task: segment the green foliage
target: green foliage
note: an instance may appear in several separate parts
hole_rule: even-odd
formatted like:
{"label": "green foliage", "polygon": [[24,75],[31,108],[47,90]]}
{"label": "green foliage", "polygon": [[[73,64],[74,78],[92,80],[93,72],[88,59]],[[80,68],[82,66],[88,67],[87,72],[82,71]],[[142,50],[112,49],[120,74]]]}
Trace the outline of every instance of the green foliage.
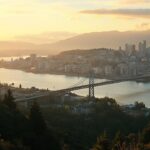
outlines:
{"label": "green foliage", "polygon": [[96,143],[92,149],[93,150],[110,150],[111,147],[109,139],[108,139],[105,131],[102,136],[101,134],[101,136],[97,138],[97,142]]}
{"label": "green foliage", "polygon": [[[60,150],[60,142],[63,150],[89,150],[93,145],[93,150],[118,150],[122,149],[137,150],[144,150],[144,144],[150,144],[150,128],[148,125],[144,130],[143,128],[147,125],[149,121],[149,117],[144,116],[134,117],[128,115],[124,113],[114,99],[108,98],[96,99],[95,103],[87,100],[71,102],[67,102],[67,105],[75,107],[78,103],[82,106],[90,107],[90,113],[74,113],[69,110],[66,110],[63,104],[59,102],[59,97],[50,96],[57,101],[52,100],[49,104],[53,107],[53,102],[55,107],[45,108],[41,109],[38,104],[39,103],[34,102],[31,108],[29,113],[23,114],[18,110],[16,109],[16,105],[11,91],[8,91],[7,95],[2,103],[0,103],[0,150],[50,150],[48,149],[56,150]],[[139,131],[142,131],[140,135],[139,136]],[[56,107],[58,104],[58,108]]]}
{"label": "green foliage", "polygon": [[[128,115],[122,111],[120,106],[117,104],[115,100],[107,97],[100,99],[96,99],[96,101],[91,103],[90,101],[86,100],[79,102],[80,104],[85,105],[90,105],[91,111],[90,113],[73,113],[70,111],[66,111],[65,107],[62,107],[64,106],[58,108],[54,107],[44,108],[43,111],[42,111],[47,121],[48,127],[49,127],[58,135],[60,140],[64,141],[65,144],[69,145],[70,149],[73,150],[79,150],[77,149],[87,150],[95,144],[96,138],[100,136],[99,135],[103,134],[104,130],[109,135],[109,139],[114,142],[114,137],[116,134],[116,132],[120,131],[121,135],[123,136],[123,140],[128,141],[126,136],[124,136],[123,135],[128,135],[131,133],[137,133],[142,130],[149,121],[149,117],[141,116],[136,118]],[[74,106],[79,104],[76,102],[70,102],[69,105]],[[55,107],[58,104],[54,103]],[[60,103],[59,101],[58,106]]]}
{"label": "green foliage", "polygon": [[140,110],[146,108],[145,104],[142,102],[135,102],[135,108],[136,110]]}
{"label": "green foliage", "polygon": [[40,110],[40,108],[38,104],[39,103],[34,102],[30,110],[29,118],[32,129],[37,135],[40,134],[42,134],[46,132],[47,128],[45,121]]}
{"label": "green foliage", "polygon": [[122,136],[121,132],[117,132],[113,141],[113,148],[116,149],[121,149],[122,146],[123,148],[124,143],[124,139],[125,139],[123,135]]}
{"label": "green foliage", "polygon": [[103,112],[106,113],[113,112],[115,112],[113,113],[118,112],[116,113],[121,112],[120,107],[116,102],[115,100],[111,98],[106,97],[101,99],[96,99],[96,103],[94,107],[95,111],[95,113],[99,113]]}
{"label": "green foliage", "polygon": [[7,141],[2,140],[4,139],[0,139],[0,150],[15,150],[15,146],[9,142]]}
{"label": "green foliage", "polygon": [[146,144],[150,143],[150,125],[147,126],[147,127],[143,129],[142,136],[142,141],[145,145]]}
{"label": "green foliage", "polygon": [[11,90],[9,88],[8,90],[4,97],[3,103],[9,107],[9,109],[14,110],[16,110],[16,103],[14,102],[14,98]]}
{"label": "green foliage", "polygon": [[109,139],[105,134],[100,136],[101,137],[97,138],[97,142],[96,143],[92,149],[93,150],[146,150],[143,143],[140,142],[139,139],[138,135],[136,134],[131,133],[127,136],[124,135],[119,132],[117,132],[116,135],[113,140]]}
{"label": "green foliage", "polygon": [[40,150],[47,149],[60,150],[60,145],[58,140],[53,136],[52,132],[48,129],[45,121],[42,115],[42,113],[38,104],[39,103],[34,102],[30,110],[29,116],[29,120],[30,130],[31,130],[29,134],[27,135],[25,140],[27,145],[30,146],[32,150]]}
{"label": "green foliage", "polygon": [[4,101],[0,103],[0,150],[43,150],[43,149],[47,150],[51,149],[56,150],[60,150],[60,147],[59,140],[56,140],[56,139],[52,132],[47,128],[46,124],[39,107],[38,104],[34,103],[30,111],[29,117],[25,117],[28,115],[23,115],[20,111],[16,109],[16,105],[12,105],[14,104],[12,93],[8,91],[7,95],[4,100]]}

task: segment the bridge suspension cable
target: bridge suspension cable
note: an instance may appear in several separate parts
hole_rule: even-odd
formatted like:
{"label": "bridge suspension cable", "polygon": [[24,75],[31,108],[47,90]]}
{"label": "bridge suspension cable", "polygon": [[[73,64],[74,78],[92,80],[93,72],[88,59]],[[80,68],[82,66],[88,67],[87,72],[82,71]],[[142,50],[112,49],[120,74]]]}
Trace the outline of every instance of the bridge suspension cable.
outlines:
{"label": "bridge suspension cable", "polygon": [[83,79],[82,79],[76,83],[69,87],[70,88],[71,88],[82,85],[86,80],[89,80],[85,78]]}

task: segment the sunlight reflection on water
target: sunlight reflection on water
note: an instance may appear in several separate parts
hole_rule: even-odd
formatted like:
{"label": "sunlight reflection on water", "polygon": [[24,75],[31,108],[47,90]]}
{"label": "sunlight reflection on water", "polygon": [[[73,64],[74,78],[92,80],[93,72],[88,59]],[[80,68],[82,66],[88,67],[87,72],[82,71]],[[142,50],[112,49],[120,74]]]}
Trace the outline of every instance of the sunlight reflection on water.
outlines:
{"label": "sunlight reflection on water", "polygon": [[[68,77],[64,75],[41,74],[36,74],[24,72],[23,71],[6,69],[1,68],[0,71],[0,82],[3,83],[7,83],[12,84],[10,83],[15,83],[15,86],[19,86],[20,82],[21,83],[23,87],[28,88],[35,86],[41,89],[45,89],[56,90],[65,88],[70,87],[80,81],[84,80],[86,81],[82,84],[88,84],[88,78],[78,77]],[[136,101],[143,101],[149,108],[150,106],[150,83],[146,83],[128,82],[124,82],[115,84],[110,85],[106,85],[101,87],[96,87],[95,90],[95,96],[98,97],[104,97],[106,96],[114,98],[121,104],[126,104],[133,103]],[[78,94],[80,95],[87,96],[88,94],[88,89],[84,89],[82,90],[74,92]],[[107,81],[104,79],[96,79],[95,83],[96,82],[98,82]]]}

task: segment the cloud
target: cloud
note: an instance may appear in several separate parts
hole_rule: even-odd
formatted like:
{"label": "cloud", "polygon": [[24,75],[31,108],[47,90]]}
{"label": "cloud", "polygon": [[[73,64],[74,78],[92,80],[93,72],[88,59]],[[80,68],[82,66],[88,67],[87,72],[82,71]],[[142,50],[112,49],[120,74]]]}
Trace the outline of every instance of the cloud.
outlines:
{"label": "cloud", "polygon": [[144,23],[143,23],[136,25],[136,28],[140,30],[146,30],[150,29],[150,23],[146,22]]}
{"label": "cloud", "polygon": [[118,15],[132,17],[150,17],[150,9],[97,9],[93,10],[84,10],[79,12],[81,13],[88,14],[103,15]]}
{"label": "cloud", "polygon": [[143,23],[142,22],[141,27],[148,27],[150,24],[150,23]]}
{"label": "cloud", "polygon": [[120,2],[124,4],[145,4],[150,3],[150,0],[121,0]]}

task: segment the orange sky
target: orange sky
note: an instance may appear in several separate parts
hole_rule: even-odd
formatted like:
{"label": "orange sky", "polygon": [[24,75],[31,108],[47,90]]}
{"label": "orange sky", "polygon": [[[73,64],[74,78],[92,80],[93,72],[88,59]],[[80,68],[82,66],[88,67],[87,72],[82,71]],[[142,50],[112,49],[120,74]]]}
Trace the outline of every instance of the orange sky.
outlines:
{"label": "orange sky", "polygon": [[50,38],[51,42],[66,38],[80,33],[91,32],[96,32],[114,30],[124,31],[129,30],[143,30],[150,29],[150,0],[73,0],[13,0],[0,0],[0,40],[31,40],[31,42],[35,42],[42,41],[48,36]]}

